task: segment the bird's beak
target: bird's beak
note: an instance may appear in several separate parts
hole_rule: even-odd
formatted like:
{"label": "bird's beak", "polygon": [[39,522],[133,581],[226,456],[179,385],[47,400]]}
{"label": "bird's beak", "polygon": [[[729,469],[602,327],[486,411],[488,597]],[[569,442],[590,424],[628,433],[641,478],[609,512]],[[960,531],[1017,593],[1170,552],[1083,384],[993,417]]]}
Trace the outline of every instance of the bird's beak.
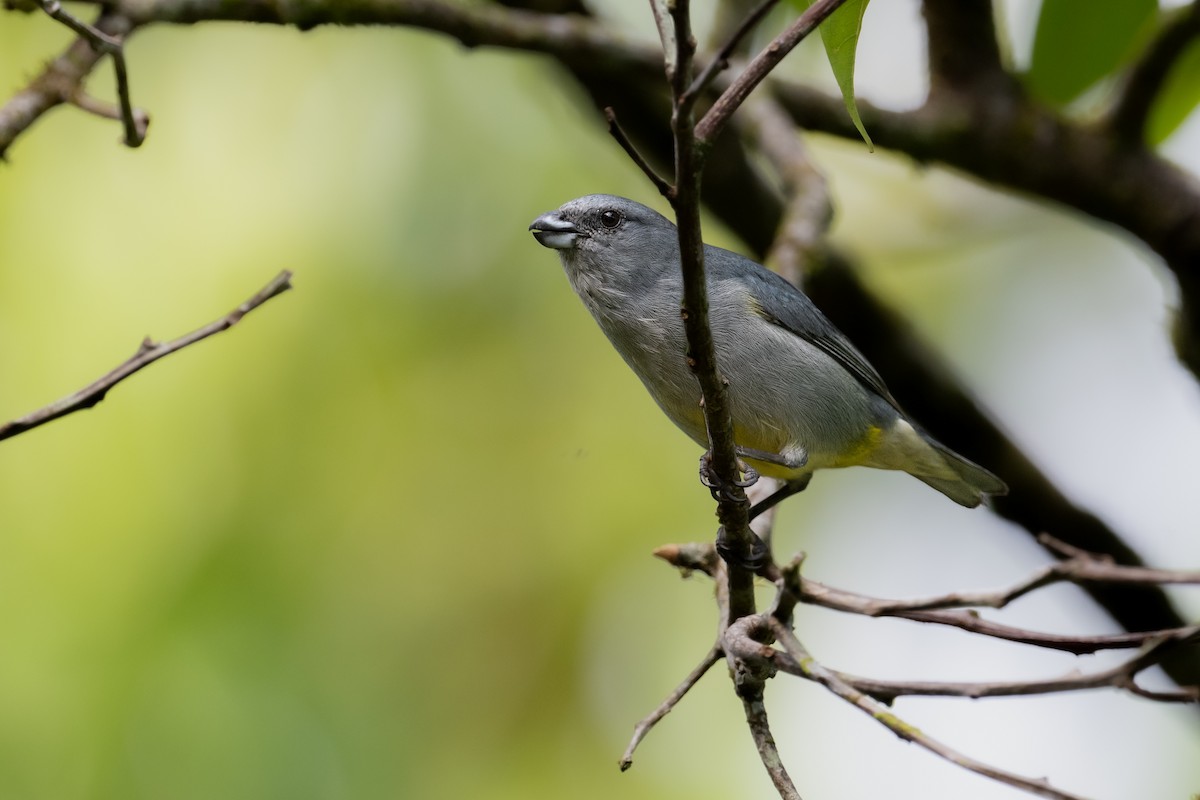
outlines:
{"label": "bird's beak", "polygon": [[542,245],[549,248],[561,250],[567,250],[573,248],[577,239],[580,235],[578,228],[571,222],[559,216],[558,212],[549,212],[540,216],[531,223],[529,228],[533,233],[535,239]]}

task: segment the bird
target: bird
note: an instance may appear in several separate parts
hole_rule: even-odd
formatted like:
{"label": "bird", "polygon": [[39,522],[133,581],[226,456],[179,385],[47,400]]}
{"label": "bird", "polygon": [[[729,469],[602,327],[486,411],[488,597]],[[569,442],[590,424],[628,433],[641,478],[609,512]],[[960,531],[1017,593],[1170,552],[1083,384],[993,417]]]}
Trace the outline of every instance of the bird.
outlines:
{"label": "bird", "polygon": [[[778,495],[790,495],[804,488],[816,470],[858,466],[906,472],[964,507],[974,507],[1008,490],[1004,482],[988,470],[947,448],[907,417],[877,371],[801,290],[769,269],[738,253],[707,244],[703,245],[711,326],[718,372],[725,378],[738,457],[759,473],[785,482]],[[656,211],[631,199],[595,193],[575,199],[536,218],[529,227],[538,243],[557,252],[570,284],[610,342],[669,419],[700,446],[708,448],[701,389],[685,357],[687,345],[680,309],[683,287],[676,225]]]}

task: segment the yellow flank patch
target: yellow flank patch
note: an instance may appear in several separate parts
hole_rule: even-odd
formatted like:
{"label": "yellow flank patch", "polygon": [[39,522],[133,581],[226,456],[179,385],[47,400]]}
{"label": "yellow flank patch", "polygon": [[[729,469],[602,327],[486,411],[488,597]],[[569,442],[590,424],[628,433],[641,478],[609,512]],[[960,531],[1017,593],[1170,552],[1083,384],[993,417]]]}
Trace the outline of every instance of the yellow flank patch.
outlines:
{"label": "yellow flank patch", "polygon": [[747,293],[744,298],[748,310],[754,315],[762,318],[766,320],[771,321],[765,312],[759,300],[751,294]]}
{"label": "yellow flank patch", "polygon": [[870,425],[859,439],[851,443],[844,452],[838,455],[832,466],[841,467],[853,466],[863,463],[872,454],[882,441],[883,435],[882,427]]}

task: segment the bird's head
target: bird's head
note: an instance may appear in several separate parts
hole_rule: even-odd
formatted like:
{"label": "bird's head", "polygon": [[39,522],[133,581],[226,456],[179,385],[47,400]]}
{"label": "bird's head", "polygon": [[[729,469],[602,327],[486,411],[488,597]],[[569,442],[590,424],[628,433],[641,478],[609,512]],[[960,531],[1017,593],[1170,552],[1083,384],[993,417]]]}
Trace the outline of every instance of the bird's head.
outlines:
{"label": "bird's head", "polygon": [[596,280],[626,282],[640,278],[644,279],[678,262],[678,246],[675,226],[658,212],[631,200],[617,196],[597,194],[578,198],[538,217],[529,227],[539,244],[559,251],[564,266],[573,280],[584,275]]}

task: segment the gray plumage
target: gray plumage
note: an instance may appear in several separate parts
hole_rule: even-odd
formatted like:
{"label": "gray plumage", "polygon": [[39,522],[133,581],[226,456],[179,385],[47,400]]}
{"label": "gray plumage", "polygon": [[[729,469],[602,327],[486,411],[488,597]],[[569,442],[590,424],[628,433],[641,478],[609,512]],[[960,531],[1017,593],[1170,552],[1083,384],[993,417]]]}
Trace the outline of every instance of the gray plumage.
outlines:
{"label": "gray plumage", "polygon": [[[974,507],[988,496],[1006,493],[1007,487],[996,476],[947,449],[909,422],[873,367],[801,291],[776,274],[737,253],[706,245],[704,252],[708,284],[710,320],[720,373],[727,379],[737,445],[748,450],[744,458],[763,474],[791,481],[805,481],[817,469],[859,465],[908,472],[964,506]],[[667,416],[696,442],[708,447],[698,383],[683,359],[687,347],[680,312],[682,281],[676,227],[662,215],[629,199],[590,194],[535,219],[530,228],[540,243],[558,251],[569,281],[617,351],[638,376]]]}

